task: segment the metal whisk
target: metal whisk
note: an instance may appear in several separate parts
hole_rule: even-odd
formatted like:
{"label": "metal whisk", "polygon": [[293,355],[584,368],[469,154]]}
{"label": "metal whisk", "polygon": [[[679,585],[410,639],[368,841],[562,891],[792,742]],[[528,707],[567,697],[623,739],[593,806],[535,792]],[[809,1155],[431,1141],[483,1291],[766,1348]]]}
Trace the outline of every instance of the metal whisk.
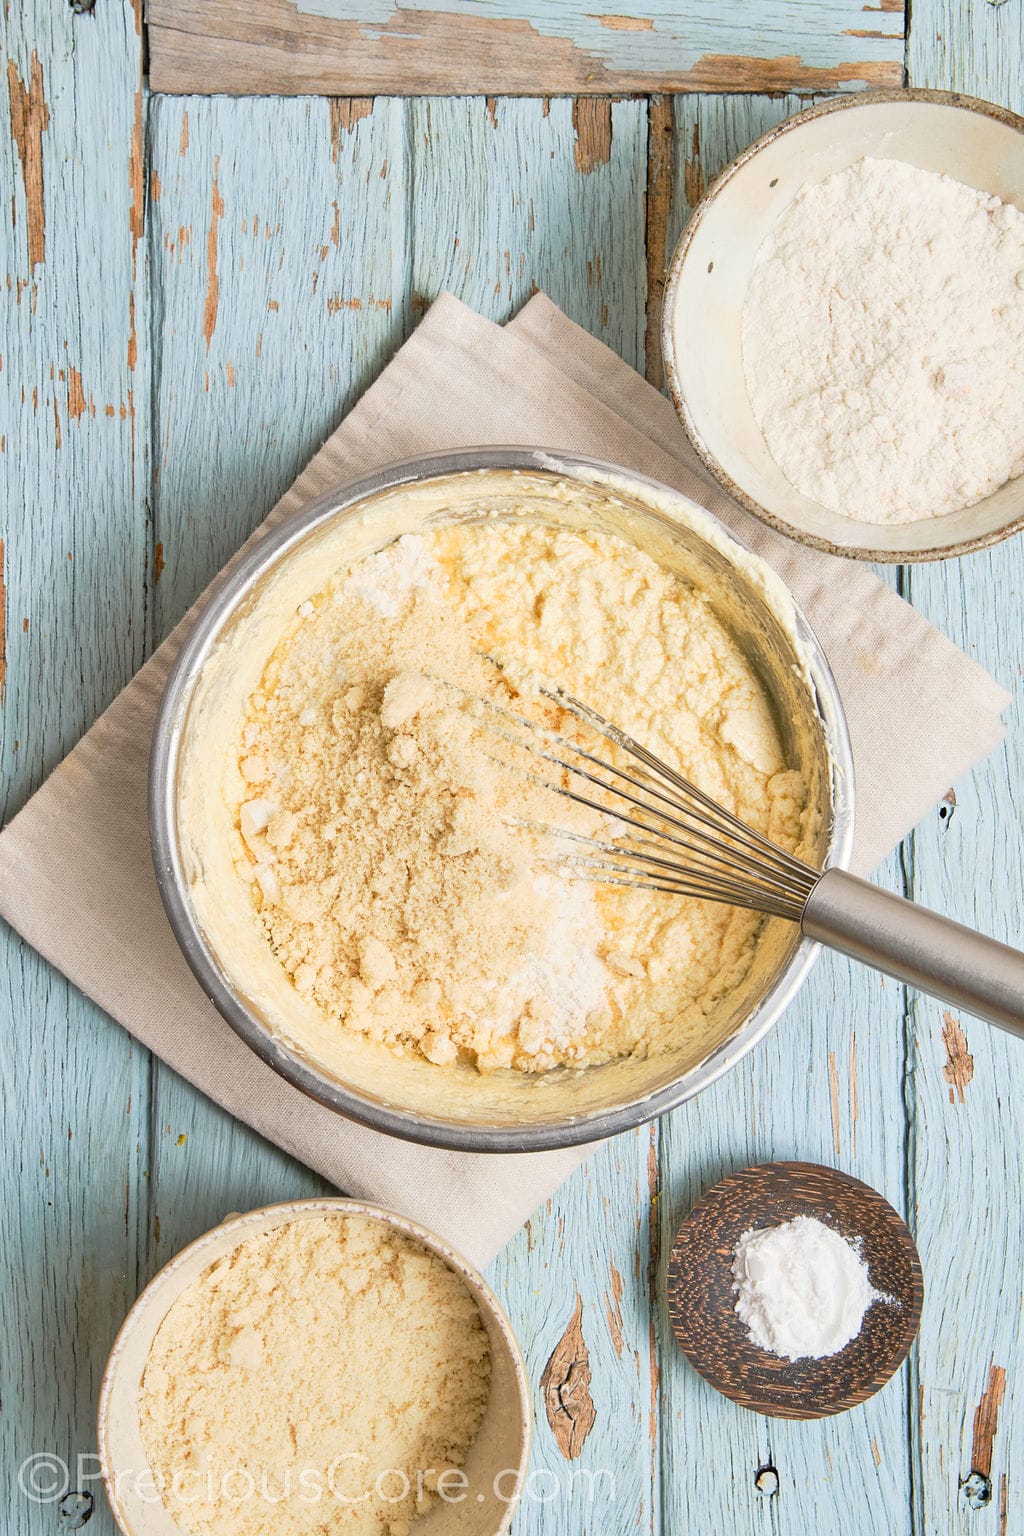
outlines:
{"label": "metal whisk", "polygon": [[806,936],[1024,1037],[1024,954],[836,868],[819,872],[758,833],[586,704],[561,692],[539,688],[538,692],[620,751],[619,765],[512,709],[489,705],[501,737],[528,754],[530,778],[545,789],[613,820],[605,837],[523,819],[519,823],[542,837],[559,839],[572,847],[562,857],[576,874],[593,881],[722,902],[795,921]]}

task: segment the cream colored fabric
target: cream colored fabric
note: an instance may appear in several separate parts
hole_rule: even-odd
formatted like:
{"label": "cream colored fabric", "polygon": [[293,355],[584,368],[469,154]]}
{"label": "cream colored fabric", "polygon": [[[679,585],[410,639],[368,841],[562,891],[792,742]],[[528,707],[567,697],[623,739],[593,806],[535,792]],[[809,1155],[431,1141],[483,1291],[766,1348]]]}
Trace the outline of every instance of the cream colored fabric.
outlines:
{"label": "cream colored fabric", "polygon": [[[857,868],[867,872],[923,816],[953,781],[999,743],[1008,694],[861,565],[805,549],[762,527],[703,478],[670,404],[630,368],[539,295],[504,329],[486,321],[449,296],[438,300],[413,335],[275,508],[264,529],[334,486],[388,462],[443,448],[519,443],[587,453],[650,475],[701,501],[774,565],[793,589],[829,655],[845,702],[856,761],[858,801]],[[300,1095],[254,1056],[208,1003],[180,955],[162,910],[150,863],[146,815],[146,774],[152,723],[164,680],[184,629],[170,637],[0,837],[0,913],[50,961],[150,1049],[205,1093],[350,1194],[379,1201],[425,1223],[477,1263],[485,1263],[586,1154],[584,1150],[502,1157],[472,1156],[415,1147],[351,1124]]]}

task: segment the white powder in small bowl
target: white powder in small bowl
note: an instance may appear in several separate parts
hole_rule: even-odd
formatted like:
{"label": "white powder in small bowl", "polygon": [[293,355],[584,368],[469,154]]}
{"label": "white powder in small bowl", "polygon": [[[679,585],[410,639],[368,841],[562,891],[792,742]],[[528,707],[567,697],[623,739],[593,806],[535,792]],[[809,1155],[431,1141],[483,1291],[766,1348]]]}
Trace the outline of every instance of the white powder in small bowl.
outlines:
{"label": "white powder in small bowl", "polygon": [[859,1248],[814,1217],[801,1216],[772,1228],[748,1230],[740,1239],[735,1250],[733,1272],[737,1297],[735,1310],[747,1327],[752,1343],[778,1356],[794,1360],[810,1357],[820,1359],[837,1353],[859,1335],[866,1311],[875,1302],[892,1300],[873,1288]]}

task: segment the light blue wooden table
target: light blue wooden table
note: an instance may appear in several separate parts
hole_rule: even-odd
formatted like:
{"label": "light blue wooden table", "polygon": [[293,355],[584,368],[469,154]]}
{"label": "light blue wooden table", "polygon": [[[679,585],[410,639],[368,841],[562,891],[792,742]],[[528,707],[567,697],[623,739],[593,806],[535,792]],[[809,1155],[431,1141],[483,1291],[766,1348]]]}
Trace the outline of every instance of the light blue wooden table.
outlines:
{"label": "light blue wooden table", "polygon": [[[12,134],[0,136],[3,315],[0,434],[6,677],[2,724],[2,814],[15,812],[284,489],[442,288],[503,319],[537,286],[638,367],[658,378],[654,316],[666,252],[709,177],[754,135],[802,104],[795,96],[685,94],[576,104],[571,99],[242,99],[150,95],[143,86],[143,26],[130,0],[13,0],[3,10]],[[491,1268],[529,1359],[537,1405],[534,1495],[517,1518],[518,1535],[648,1532],[1001,1536],[1024,1532],[1024,1386],[1021,1349],[1024,1051],[1017,1042],[829,958],[774,1034],[729,1077],[669,1119],[608,1146],[528,1224]],[[176,1249],[232,1210],[320,1191],[320,1182],[188,1089],[6,932],[0,986],[4,1032],[1,1531],[37,1535],[79,1528],[96,1494],[90,1533],[112,1531],[91,1460],[96,1386],[112,1336],[141,1285]],[[669,1238],[696,1194],[728,1169],[780,1156],[835,1162],[877,1186],[909,1217],[929,1283],[920,1338],[909,1363],[872,1402],[833,1421],[796,1425],[753,1417],[720,1398],[688,1369],[666,1332],[659,1288]],[[1024,842],[1024,721],[1013,711],[1008,745],[954,791],[883,872],[891,886],[1019,943]],[[910,83],[971,91],[1024,110],[1023,0],[915,0],[905,60]],[[897,573],[902,592],[1018,694],[1024,661],[1024,541],[966,559]],[[539,1379],[565,1335],[596,1417],[577,1457],[568,1460],[549,1426]],[[61,1457],[72,1469],[65,1499],[35,1502],[19,1488],[19,1468],[30,1455]],[[801,6],[765,3],[766,53],[801,53]],[[863,5],[863,36],[894,31],[893,0]]]}

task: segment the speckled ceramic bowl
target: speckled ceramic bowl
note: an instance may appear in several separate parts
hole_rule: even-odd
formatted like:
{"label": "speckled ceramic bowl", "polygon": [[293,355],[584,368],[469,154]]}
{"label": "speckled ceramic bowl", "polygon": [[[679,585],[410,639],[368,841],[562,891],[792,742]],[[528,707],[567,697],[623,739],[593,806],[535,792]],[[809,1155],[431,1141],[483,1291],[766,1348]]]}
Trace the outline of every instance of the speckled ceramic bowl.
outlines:
{"label": "speckled ceramic bowl", "polygon": [[671,262],[663,312],[663,343],[666,375],[678,413],[702,461],[731,495],[758,518],[789,536],[834,553],[881,562],[936,560],[982,548],[1024,528],[1024,478],[1016,478],[970,508],[904,525],[868,525],[838,514],[795,490],[769,453],[747,396],[741,349],[742,307],[756,254],[775,220],[805,182],[821,180],[867,156],[901,160],[929,172],[943,173],[1024,208],[1024,119],[988,103],[948,93],[910,90],[872,93],[821,103],[779,125],[749,146],[717,178],[691,217]]}
{"label": "speckled ceramic bowl", "polygon": [[483,1423],[463,1469],[468,1482],[465,1497],[439,1502],[416,1523],[417,1536],[502,1536],[510,1524],[526,1478],[532,1431],[530,1395],[523,1359],[506,1314],[481,1276],[439,1237],[402,1216],[373,1205],[343,1199],[321,1198],[269,1206],[231,1217],[184,1249],[152,1279],[133,1306],[114,1343],[102,1381],[98,1411],[98,1449],[105,1486],[117,1525],[125,1536],[182,1536],[182,1528],[172,1519],[157,1492],[141,1438],[138,1407],[143,1374],[156,1333],[174,1301],[212,1264],[243,1242],[285,1224],[330,1215],[356,1216],[378,1221],[437,1255],[458,1275],[475,1300],[491,1346],[491,1391]]}

